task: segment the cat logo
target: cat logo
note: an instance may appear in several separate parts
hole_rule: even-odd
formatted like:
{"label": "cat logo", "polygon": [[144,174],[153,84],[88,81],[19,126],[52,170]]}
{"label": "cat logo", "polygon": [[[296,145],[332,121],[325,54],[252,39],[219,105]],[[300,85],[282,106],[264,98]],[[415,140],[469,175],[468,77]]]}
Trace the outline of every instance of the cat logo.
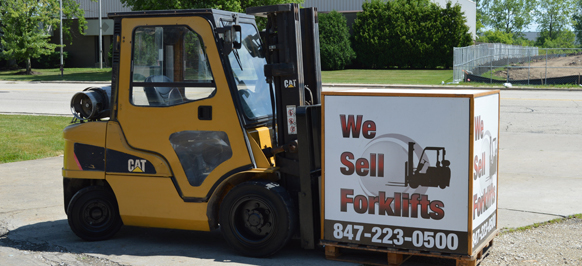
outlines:
{"label": "cat logo", "polygon": [[147,160],[139,159],[129,159],[128,162],[128,171],[131,172],[144,172],[147,170],[145,169]]}
{"label": "cat logo", "polygon": [[296,86],[296,79],[292,80],[284,80],[284,87],[287,88],[295,88]]}

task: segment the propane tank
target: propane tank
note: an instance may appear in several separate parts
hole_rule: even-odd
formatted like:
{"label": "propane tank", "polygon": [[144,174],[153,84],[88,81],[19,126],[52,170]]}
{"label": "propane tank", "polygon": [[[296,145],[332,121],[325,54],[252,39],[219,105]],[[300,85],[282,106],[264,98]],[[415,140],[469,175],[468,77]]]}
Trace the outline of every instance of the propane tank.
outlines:
{"label": "propane tank", "polygon": [[108,117],[110,116],[111,98],[111,86],[106,86],[104,87],[90,87],[85,89],[81,92],[76,93],[71,100],[71,111],[75,118],[79,119],[81,121],[93,121]]}

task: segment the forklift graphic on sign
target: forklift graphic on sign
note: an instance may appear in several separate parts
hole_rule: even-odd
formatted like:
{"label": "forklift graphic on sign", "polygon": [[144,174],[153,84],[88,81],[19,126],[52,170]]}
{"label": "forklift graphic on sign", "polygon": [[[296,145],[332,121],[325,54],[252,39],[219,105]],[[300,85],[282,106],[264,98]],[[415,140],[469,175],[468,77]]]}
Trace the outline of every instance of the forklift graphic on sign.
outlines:
{"label": "forklift graphic on sign", "polygon": [[[444,147],[426,147],[423,151],[416,168],[413,167],[414,161],[413,159],[415,142],[408,142],[408,160],[405,164],[405,186],[408,186],[414,189],[419,186],[432,187],[440,187],[442,190],[450,185],[451,171],[449,167],[451,162],[445,159],[446,152]],[[434,166],[431,166],[429,162],[423,158],[436,153],[436,162]]]}

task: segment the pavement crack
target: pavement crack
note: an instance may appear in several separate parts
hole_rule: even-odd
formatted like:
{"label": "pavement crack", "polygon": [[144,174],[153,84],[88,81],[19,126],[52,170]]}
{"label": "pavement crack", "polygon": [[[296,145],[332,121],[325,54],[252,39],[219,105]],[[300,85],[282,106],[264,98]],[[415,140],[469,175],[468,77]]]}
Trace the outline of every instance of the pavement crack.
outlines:
{"label": "pavement crack", "polygon": [[25,211],[36,210],[44,209],[48,208],[59,207],[63,205],[50,205],[52,206],[34,207],[36,208],[21,209],[9,211],[4,212],[0,212],[0,215],[5,214],[15,214],[20,213]]}
{"label": "pavement crack", "polygon": [[[108,259],[102,258],[96,256],[90,255],[83,253],[70,253],[75,255],[77,261],[83,264],[105,266],[122,266],[125,264],[121,264]],[[52,266],[53,265],[63,265],[61,266],[75,265],[62,261],[58,257],[54,258],[49,258],[53,256],[43,255],[42,258],[46,261],[50,262]],[[63,251],[60,252],[63,253]]]}
{"label": "pavement crack", "polygon": [[520,210],[516,209],[504,208],[497,208],[499,209],[512,211],[528,213],[536,214],[540,214],[544,215],[553,216],[564,218],[565,218],[569,217],[567,215],[563,215],[548,213],[532,211]]}

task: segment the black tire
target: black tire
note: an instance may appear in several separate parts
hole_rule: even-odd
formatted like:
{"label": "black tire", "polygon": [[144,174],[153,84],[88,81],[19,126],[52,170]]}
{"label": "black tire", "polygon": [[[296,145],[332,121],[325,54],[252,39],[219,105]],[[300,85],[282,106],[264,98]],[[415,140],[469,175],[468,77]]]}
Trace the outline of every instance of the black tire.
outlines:
{"label": "black tire", "polygon": [[236,251],[245,256],[254,257],[264,257],[273,255],[286,245],[292,236],[295,228],[296,217],[290,196],[284,188],[273,182],[261,181],[248,181],[237,186],[228,193],[220,206],[219,219],[222,232],[227,241]]}
{"label": "black tire", "polygon": [[80,190],[73,196],[67,209],[68,222],[72,231],[79,237],[88,241],[97,241],[109,239],[119,231],[122,225],[122,221],[119,214],[118,205],[115,196],[111,190],[100,186],[91,186]]}
{"label": "black tire", "polygon": [[414,189],[418,188],[419,184],[419,181],[417,177],[413,177],[411,178],[410,178],[409,182],[409,186]]}

